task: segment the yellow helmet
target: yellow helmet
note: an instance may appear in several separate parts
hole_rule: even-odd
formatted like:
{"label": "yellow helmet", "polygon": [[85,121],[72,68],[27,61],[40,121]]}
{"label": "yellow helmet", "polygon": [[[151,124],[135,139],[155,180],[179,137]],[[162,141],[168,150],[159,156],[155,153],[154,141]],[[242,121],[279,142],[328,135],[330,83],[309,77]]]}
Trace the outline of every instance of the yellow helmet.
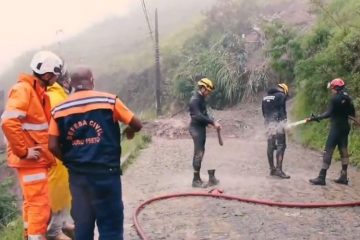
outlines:
{"label": "yellow helmet", "polygon": [[281,83],[277,85],[281,88],[282,88],[285,94],[288,95],[289,91],[289,90],[288,86],[284,83]]}
{"label": "yellow helmet", "polygon": [[202,78],[199,82],[198,80],[198,86],[202,86],[206,88],[207,90],[211,92],[212,91],[216,88],[214,86],[212,82],[212,81],[206,78]]}

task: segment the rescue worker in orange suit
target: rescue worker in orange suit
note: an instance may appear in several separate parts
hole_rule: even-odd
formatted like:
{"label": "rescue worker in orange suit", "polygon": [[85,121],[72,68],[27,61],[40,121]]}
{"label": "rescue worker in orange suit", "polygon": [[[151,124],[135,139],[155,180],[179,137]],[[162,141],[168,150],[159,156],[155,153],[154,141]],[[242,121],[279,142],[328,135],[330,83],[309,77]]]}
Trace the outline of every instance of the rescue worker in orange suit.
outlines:
{"label": "rescue worker in orange suit", "polygon": [[135,133],[143,127],[140,121],[115,95],[103,92],[94,91],[94,82],[92,71],[87,67],[81,66],[74,69],[71,73],[71,85],[75,91],[65,102],[52,109],[52,117],[49,130],[49,149],[62,161],[69,171],[70,188],[72,196],[72,203],[71,214],[75,223],[75,239],[88,240],[93,239],[95,222],[99,231],[100,239],[113,240],[123,240],[123,210],[121,180],[120,176],[121,172],[120,163],[121,147],[120,142],[121,134],[118,120],[129,126],[124,129],[123,133],[129,139],[133,138]]}
{"label": "rescue worker in orange suit", "polygon": [[335,180],[335,183],[347,185],[348,183],[347,170],[349,162],[348,145],[348,137],[350,130],[349,117],[355,117],[355,109],[351,98],[345,90],[345,82],[341,79],[333,79],[327,86],[331,89],[332,97],[328,109],[326,112],[318,116],[311,116],[308,121],[318,121],[325,119],[330,118],[330,129],[326,143],[323,158],[323,163],[318,177],[309,180],[312,185],[326,185],[326,175],[331,163],[333,153],[337,145],[341,157],[342,169],[339,178]]}
{"label": "rescue worker in orange suit", "polygon": [[[268,89],[267,95],[263,98],[262,103],[262,110],[263,116],[265,120],[265,124],[267,133],[267,154],[270,171],[270,176],[276,176],[283,179],[288,179],[291,177],[283,172],[283,163],[284,155],[286,147],[286,134],[284,129],[287,118],[286,103],[287,98],[288,94],[288,87],[285,83],[280,83],[276,87]],[[274,165],[274,151],[276,151],[276,168]]]}
{"label": "rescue worker in orange suit", "polygon": [[197,84],[198,85],[198,89],[192,97],[189,104],[189,110],[191,119],[189,131],[193,139],[194,145],[194,149],[193,164],[194,174],[192,183],[192,187],[199,188],[204,188],[208,186],[213,186],[218,184],[219,180],[215,176],[215,169],[208,170],[209,179],[208,183],[204,183],[200,177],[200,173],[201,165],[205,151],[206,133],[206,126],[211,125],[218,130],[222,127],[218,122],[208,116],[205,98],[210,95],[213,90],[215,89],[212,81],[206,78],[202,78]]}
{"label": "rescue worker in orange suit", "polygon": [[[69,235],[73,235],[74,227],[73,221],[70,215],[71,203],[71,195],[69,185],[69,179],[67,170],[60,160],[56,159],[56,166],[53,166],[49,171],[49,193],[52,212],[52,216],[47,235],[50,238],[54,240],[72,240],[65,233]],[[56,83],[47,88],[47,94],[50,99],[51,107],[53,108],[58,105],[66,99],[71,91],[69,74],[65,66],[63,66],[61,73]]]}
{"label": "rescue worker in orange suit", "polygon": [[21,74],[17,82],[10,90],[5,109],[2,115],[2,128],[8,142],[8,165],[16,170],[17,172],[23,195],[23,216],[25,231],[25,238],[29,240],[44,240],[50,218],[50,208],[48,186],[48,169],[56,163],[54,157],[48,149],[48,125],[50,118],[50,103],[48,97],[45,93],[47,87],[53,85],[61,73],[62,61],[58,56],[51,52],[47,51],[40,51],[33,56],[30,64],[33,74]]}

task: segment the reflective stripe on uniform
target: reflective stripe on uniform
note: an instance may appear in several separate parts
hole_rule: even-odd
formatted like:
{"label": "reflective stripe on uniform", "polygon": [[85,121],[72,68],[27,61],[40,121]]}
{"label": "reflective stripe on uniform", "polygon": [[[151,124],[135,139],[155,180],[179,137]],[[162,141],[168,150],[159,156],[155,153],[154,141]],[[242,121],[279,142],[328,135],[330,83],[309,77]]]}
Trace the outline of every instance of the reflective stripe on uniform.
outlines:
{"label": "reflective stripe on uniform", "polygon": [[52,114],[63,109],[79,106],[86,104],[95,103],[106,103],[115,104],[116,99],[115,98],[103,97],[92,97],[90,98],[82,99],[68,102],[60,105],[60,106],[54,108],[54,109],[52,112]]}
{"label": "reflective stripe on uniform", "polygon": [[45,238],[45,236],[40,234],[36,234],[38,235],[28,235],[28,240],[44,240]]}
{"label": "reflective stripe on uniform", "polygon": [[24,229],[27,229],[28,227],[28,222],[24,222],[23,225],[24,225]]}
{"label": "reflective stripe on uniform", "polygon": [[48,123],[37,124],[29,123],[23,123],[22,125],[22,129],[25,130],[32,130],[37,131],[48,130]]}
{"label": "reflective stripe on uniform", "polygon": [[46,177],[45,173],[37,173],[39,174],[35,174],[27,175],[23,176],[23,182],[26,183],[27,183],[40,180],[46,179]]}
{"label": "reflective stripe on uniform", "polygon": [[13,110],[9,111],[4,111],[2,115],[1,114],[1,119],[18,118],[24,118],[26,117],[26,113],[21,111]]}
{"label": "reflective stripe on uniform", "polygon": [[265,101],[274,100],[275,98],[275,96],[266,96],[262,99]]}

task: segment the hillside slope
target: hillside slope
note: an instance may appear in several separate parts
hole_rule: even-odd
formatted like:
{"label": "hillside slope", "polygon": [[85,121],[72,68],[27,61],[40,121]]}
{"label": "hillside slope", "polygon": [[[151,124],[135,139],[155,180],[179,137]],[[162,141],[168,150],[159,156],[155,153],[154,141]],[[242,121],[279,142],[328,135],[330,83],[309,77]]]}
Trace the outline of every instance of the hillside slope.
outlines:
{"label": "hillside slope", "polygon": [[[96,76],[101,76],[104,74],[111,74],[114,72],[122,72],[124,76],[130,71],[142,69],[152,64],[152,44],[150,40],[149,33],[140,4],[135,4],[129,15],[125,17],[112,18],[91,27],[85,31],[72,38],[66,40],[58,44],[42,47],[59,53],[70,65],[77,64],[85,64],[89,65],[94,69]],[[184,0],[169,1],[165,0],[149,0],[147,3],[150,21],[154,22],[154,8],[158,7],[160,35],[161,39],[166,39],[170,34],[174,33],[191,22],[205,10],[209,8],[216,0],[204,0],[200,1]],[[11,67],[0,76],[0,80],[1,88],[7,90],[14,82],[19,72],[24,71],[29,71],[28,64],[35,49],[21,55],[16,59]],[[103,87],[115,93],[117,89],[115,83],[109,83],[104,79],[101,78]],[[122,76],[117,76],[120,80]]]}

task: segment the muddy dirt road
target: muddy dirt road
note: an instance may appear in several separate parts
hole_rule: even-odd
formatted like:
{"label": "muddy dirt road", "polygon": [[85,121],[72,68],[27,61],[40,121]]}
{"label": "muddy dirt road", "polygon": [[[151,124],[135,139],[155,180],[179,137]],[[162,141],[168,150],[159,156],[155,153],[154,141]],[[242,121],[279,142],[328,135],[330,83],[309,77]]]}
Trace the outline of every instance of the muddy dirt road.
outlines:
{"label": "muddy dirt road", "polygon": [[[340,168],[339,162],[333,163],[329,171],[326,187],[313,186],[308,183],[308,179],[317,176],[321,163],[321,153],[305,149],[297,144],[289,142],[284,163],[284,171],[292,176],[290,180],[283,180],[270,176],[266,156],[266,144],[260,111],[256,108],[241,108],[231,111],[217,112],[213,113],[217,118],[221,118],[224,126],[224,146],[219,146],[214,129],[209,129],[205,156],[202,169],[202,179],[207,179],[206,169],[214,166],[217,170],[216,174],[221,182],[219,187],[227,194],[250,198],[266,199],[275,201],[312,202],[360,201],[360,173],[354,168],[349,169],[350,186],[341,186],[332,182],[338,175]],[[150,239],[188,240],[267,239],[360,239],[360,208],[318,209],[307,210],[276,208],[214,199],[184,198],[177,200],[168,200],[145,208],[140,218],[145,231]],[[149,128],[155,136],[151,146],[143,151],[135,163],[128,169],[123,177],[123,184],[125,211],[125,239],[130,240],[139,239],[132,225],[131,216],[135,207],[145,200],[158,195],[181,192],[198,191],[191,188],[193,143],[186,131],[187,115],[160,122]],[[166,126],[172,124],[176,125],[176,131]]]}

